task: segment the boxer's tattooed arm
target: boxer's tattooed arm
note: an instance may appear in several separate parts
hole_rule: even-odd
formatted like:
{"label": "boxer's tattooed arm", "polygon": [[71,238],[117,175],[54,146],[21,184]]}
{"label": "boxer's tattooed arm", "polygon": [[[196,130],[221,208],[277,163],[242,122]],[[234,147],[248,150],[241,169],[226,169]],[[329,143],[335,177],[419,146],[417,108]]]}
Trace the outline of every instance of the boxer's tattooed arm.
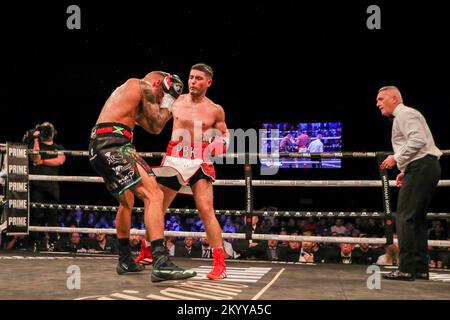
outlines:
{"label": "boxer's tattooed arm", "polygon": [[156,103],[156,95],[155,90],[151,85],[150,83],[144,80],[141,80],[140,82],[140,86],[144,101],[148,101],[150,103]]}
{"label": "boxer's tattooed arm", "polygon": [[146,81],[141,81],[141,89],[143,98],[142,101],[142,109],[136,120],[137,123],[147,131],[154,134],[159,134],[162,130],[167,122],[172,116],[171,112],[168,111],[168,109],[160,109],[160,102],[156,97],[155,89]]}

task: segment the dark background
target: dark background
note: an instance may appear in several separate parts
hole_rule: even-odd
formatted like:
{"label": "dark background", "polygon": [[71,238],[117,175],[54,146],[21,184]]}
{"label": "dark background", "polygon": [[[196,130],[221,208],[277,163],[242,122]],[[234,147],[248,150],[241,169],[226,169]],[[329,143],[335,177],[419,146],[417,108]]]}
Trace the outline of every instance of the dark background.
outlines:
{"label": "dark background", "polygon": [[[131,77],[142,77],[151,70],[162,70],[178,74],[186,84],[190,66],[203,61],[215,69],[214,83],[207,95],[225,108],[228,128],[258,128],[262,122],[289,121],[343,121],[343,151],[391,151],[390,136],[391,123],[381,115],[375,105],[376,90],[383,85],[395,84],[402,91],[406,105],[418,108],[426,118],[439,148],[450,149],[448,129],[450,98],[450,68],[448,43],[450,34],[449,1],[396,1],[392,3],[376,1],[315,1],[225,2],[177,2],[130,1],[125,2],[79,1],[55,3],[38,2],[3,5],[0,21],[2,86],[0,90],[2,121],[0,128],[0,141],[19,141],[26,130],[43,121],[53,122],[60,134],[57,141],[67,149],[87,150],[89,135],[104,102],[115,88]],[[382,210],[381,188],[255,188],[255,208],[272,205],[279,209],[316,210]],[[342,170],[283,170],[273,179],[378,179],[375,159],[344,160]],[[62,203],[116,204],[102,184],[66,184],[62,185]],[[151,136],[136,128],[135,143],[139,151],[163,151],[170,136],[170,125],[158,136]],[[239,187],[216,187],[216,207],[242,209],[244,205],[244,189]],[[65,175],[93,175],[87,159],[69,158],[60,172]],[[81,7],[82,30],[67,30],[66,25],[66,9],[72,3]],[[368,30],[366,9],[372,3],[381,7],[381,30]],[[218,166],[218,179],[243,178],[243,166]],[[439,188],[431,211],[448,211],[448,188]],[[180,196],[172,206],[193,206],[192,198]],[[448,179],[449,157],[441,159],[444,178]],[[392,180],[398,172],[392,171]],[[256,178],[259,170],[255,165]]]}

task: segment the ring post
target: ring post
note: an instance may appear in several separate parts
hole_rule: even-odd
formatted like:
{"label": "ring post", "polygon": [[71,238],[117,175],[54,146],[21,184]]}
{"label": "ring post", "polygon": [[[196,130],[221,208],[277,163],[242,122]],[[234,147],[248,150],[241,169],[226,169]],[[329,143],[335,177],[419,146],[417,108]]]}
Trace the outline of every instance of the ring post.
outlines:
{"label": "ring post", "polygon": [[389,180],[388,171],[385,169],[381,169],[381,164],[384,160],[388,154],[384,152],[377,152],[377,158],[378,168],[382,184],[382,190],[383,206],[385,214],[385,228],[386,244],[389,245],[393,244],[393,220],[391,208],[391,200],[389,186]]}
{"label": "ring post", "polygon": [[245,176],[246,205],[245,207],[246,211],[245,218],[245,232],[247,241],[252,239],[252,226],[253,204],[253,199],[252,176],[252,170],[250,162],[250,156],[247,152],[245,155],[245,166],[244,164]]}
{"label": "ring post", "polygon": [[28,235],[29,231],[30,210],[29,201],[29,179],[28,175],[29,169],[27,146],[26,144],[8,142],[6,148],[6,186],[5,190],[6,208],[5,208],[7,224],[7,235]]}

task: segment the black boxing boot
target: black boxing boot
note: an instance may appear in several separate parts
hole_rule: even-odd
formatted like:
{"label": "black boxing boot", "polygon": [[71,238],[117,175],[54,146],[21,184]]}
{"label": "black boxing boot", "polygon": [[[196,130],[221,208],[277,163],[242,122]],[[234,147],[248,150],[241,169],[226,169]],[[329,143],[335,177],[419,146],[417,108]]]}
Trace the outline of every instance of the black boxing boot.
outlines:
{"label": "black boxing boot", "polygon": [[180,280],[187,279],[193,277],[197,275],[195,271],[182,269],[174,264],[170,259],[166,249],[163,245],[159,245],[155,247],[152,241],[153,269],[151,275],[151,282],[158,282],[170,280]]}
{"label": "black boxing boot", "polygon": [[128,273],[131,273],[143,271],[146,268],[141,264],[136,263],[132,257],[128,238],[124,239],[118,239],[119,245],[119,256],[118,263],[116,269],[117,273],[120,275]]}

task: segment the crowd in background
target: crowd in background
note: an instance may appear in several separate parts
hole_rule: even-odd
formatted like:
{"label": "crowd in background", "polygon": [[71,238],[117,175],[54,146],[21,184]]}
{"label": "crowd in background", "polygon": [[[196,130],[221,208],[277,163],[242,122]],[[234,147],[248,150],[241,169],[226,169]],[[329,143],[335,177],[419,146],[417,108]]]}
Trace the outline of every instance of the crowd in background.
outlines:
{"label": "crowd in background", "polygon": [[[339,243],[341,244],[270,240],[266,241],[250,241],[238,239],[224,239],[224,246],[227,259],[250,259],[274,261],[328,263],[396,265],[398,261],[398,248],[395,244],[388,246],[384,245]],[[292,235],[346,237],[379,238],[384,237],[384,225],[381,219],[362,217],[344,219],[338,218],[302,218],[272,217],[254,217],[252,222],[254,233],[261,233],[281,235]],[[100,252],[117,254],[117,245],[115,236],[102,234],[59,233],[54,241],[48,234],[43,233],[38,236],[25,236],[3,237],[1,246],[2,250],[44,250],[68,252]],[[114,213],[86,212],[79,209],[71,211],[59,211],[57,215],[58,227],[71,227],[105,229],[115,229],[115,217]],[[211,252],[207,238],[198,239],[193,237],[177,238],[166,238],[166,246],[171,255],[179,257],[198,257],[211,258]],[[203,232],[205,227],[197,215],[174,215],[167,214],[165,222],[165,231],[180,231]],[[449,268],[450,248],[429,247],[430,268]],[[244,232],[244,217],[221,215],[218,219],[224,233]],[[429,240],[449,240],[447,220],[429,220]],[[133,229],[144,230],[143,213],[133,213],[131,225]],[[131,236],[130,241],[134,252],[138,254],[143,236]]]}

